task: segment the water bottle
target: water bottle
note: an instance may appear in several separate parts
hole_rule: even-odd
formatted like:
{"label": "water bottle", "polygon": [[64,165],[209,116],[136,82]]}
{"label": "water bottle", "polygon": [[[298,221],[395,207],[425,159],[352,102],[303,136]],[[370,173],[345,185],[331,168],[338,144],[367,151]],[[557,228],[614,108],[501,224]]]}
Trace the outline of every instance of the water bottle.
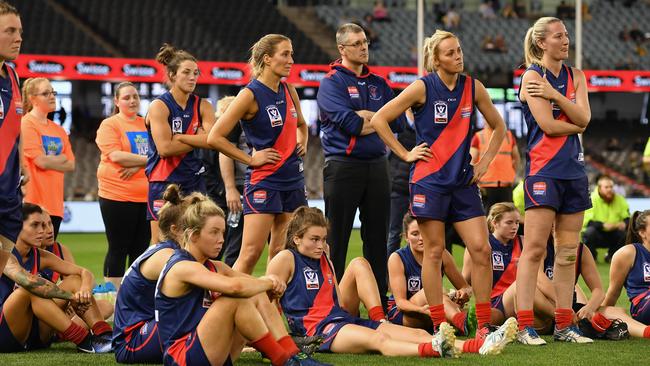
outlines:
{"label": "water bottle", "polygon": [[228,213],[227,220],[227,225],[232,228],[236,228],[239,224],[241,217],[242,212],[240,211],[231,211]]}

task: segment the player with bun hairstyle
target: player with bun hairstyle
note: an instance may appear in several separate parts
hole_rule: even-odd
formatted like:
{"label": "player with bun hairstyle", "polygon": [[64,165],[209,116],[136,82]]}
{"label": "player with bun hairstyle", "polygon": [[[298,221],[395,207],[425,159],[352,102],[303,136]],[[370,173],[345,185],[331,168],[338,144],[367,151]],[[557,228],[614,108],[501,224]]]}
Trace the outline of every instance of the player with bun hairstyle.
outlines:
{"label": "player with bun hairstyle", "polygon": [[207,133],[214,123],[214,108],[208,101],[193,93],[199,78],[199,71],[197,60],[186,51],[178,49],[168,44],[164,44],[156,56],[156,61],[165,66],[169,90],[151,103],[145,121],[149,134],[149,148],[148,159],[145,171],[149,181],[147,218],[151,220],[152,241],[158,242],[157,212],[163,205],[162,195],[169,183],[177,183],[184,195],[195,191],[206,192],[205,183],[202,174],[204,170],[203,163],[193,148],[209,148],[205,141]]}
{"label": "player with bun hairstyle", "polygon": [[[291,39],[279,34],[267,34],[252,46],[250,62],[253,70],[253,79],[238,95],[218,121],[217,125],[209,134],[208,141],[214,148],[231,158],[247,164],[248,169],[244,185],[243,212],[245,216],[242,243],[239,256],[232,268],[245,273],[251,273],[261,254],[270,233],[269,260],[282,249],[283,233],[291,213],[298,207],[306,204],[302,158],[306,151],[308,135],[307,126],[302,115],[298,96],[294,87],[281,80],[289,75],[294,61]],[[228,141],[227,137],[237,123],[240,123],[248,144],[254,148],[252,156],[239,149]]]}

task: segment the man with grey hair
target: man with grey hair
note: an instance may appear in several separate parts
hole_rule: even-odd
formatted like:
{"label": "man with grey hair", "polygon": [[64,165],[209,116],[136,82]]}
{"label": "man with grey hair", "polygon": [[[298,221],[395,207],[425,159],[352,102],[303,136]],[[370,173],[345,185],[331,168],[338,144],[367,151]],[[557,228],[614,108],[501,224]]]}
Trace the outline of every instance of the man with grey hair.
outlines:
{"label": "man with grey hair", "polygon": [[[386,246],[390,205],[390,185],[385,145],[370,125],[370,121],[375,112],[391,100],[395,95],[383,78],[370,72],[367,65],[369,58],[369,42],[362,28],[355,24],[347,23],[337,29],[336,40],[341,58],[331,64],[331,70],[321,82],[317,97],[323,135],[322,142],[325,157],[324,186],[325,212],[331,226],[328,236],[331,257],[338,279],[342,277],[345,269],[347,249],[356,210],[359,208],[364,256],[371,265],[384,303],[387,289],[387,253]],[[391,125],[395,132],[400,131],[405,122],[403,115]]]}

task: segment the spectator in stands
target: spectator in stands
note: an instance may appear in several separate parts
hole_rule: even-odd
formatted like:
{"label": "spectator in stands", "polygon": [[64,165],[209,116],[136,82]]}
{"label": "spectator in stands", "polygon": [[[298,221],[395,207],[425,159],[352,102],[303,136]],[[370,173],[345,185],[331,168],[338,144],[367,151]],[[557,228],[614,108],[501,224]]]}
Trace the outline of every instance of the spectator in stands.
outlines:
{"label": "spectator in stands", "polygon": [[503,8],[501,12],[502,17],[508,19],[514,19],[518,18],[518,15],[513,7],[511,3],[507,3]]}
{"label": "spectator in stands", "polygon": [[638,44],[640,44],[644,42],[645,41],[645,37],[644,33],[640,30],[637,23],[635,22],[636,23],[632,23],[631,29],[629,31],[629,35],[630,39]]}
{"label": "spectator in stands", "polygon": [[556,13],[557,18],[562,19],[574,19],[575,17],[575,11],[574,7],[571,6],[566,3],[567,2],[563,0],[558,4],[557,8]]}
{"label": "spectator in stands", "polygon": [[591,16],[589,5],[585,2],[583,1],[581,6],[582,18],[583,21],[587,22],[592,20],[592,14]]}
{"label": "spectator in stands", "polygon": [[377,49],[380,41],[379,34],[375,30],[372,25],[373,21],[373,16],[370,14],[365,14],[363,21],[357,22],[351,22],[358,25],[362,27],[366,35],[369,42],[369,49]]}
{"label": "spectator in stands", "polygon": [[483,2],[479,7],[479,14],[480,12],[482,18],[485,19],[495,19],[496,15],[493,6],[492,1],[486,1],[488,2]]}
{"label": "spectator in stands", "polygon": [[[332,228],[328,236],[332,261],[339,281],[344,274],[350,234],[357,209],[361,212],[361,233],[364,255],[372,267],[381,295],[384,300],[387,289],[387,244],[390,203],[390,186],[387,160],[385,155],[386,147],[370,124],[370,120],[381,107],[393,99],[393,92],[384,79],[369,72],[367,65],[369,59],[368,40],[362,28],[354,24],[346,24],[337,29],[336,40],[341,58],[330,65],[332,70],[321,82],[317,97],[322,124],[323,137],[322,142],[325,157],[324,180],[324,191],[325,211]],[[393,124],[397,133],[405,122],[403,114]]]}
{"label": "spectator in stands", "polygon": [[382,0],[377,0],[379,1],[376,1],[374,6],[372,16],[375,21],[385,21],[390,22],[391,20],[389,15],[388,10]]}
{"label": "spectator in stands", "polygon": [[99,203],[108,242],[108,249],[104,262],[104,279],[119,289],[124,273],[127,260],[129,265],[145,251],[149,244],[151,237],[150,225],[147,220],[147,204],[148,182],[144,170],[149,150],[148,134],[143,117],[139,116],[140,100],[136,87],[131,82],[123,82],[114,87],[114,114],[103,121],[97,132],[96,143],[101,153],[100,162],[97,169]]}
{"label": "spectator in stands", "polygon": [[21,128],[24,164],[29,172],[31,179],[25,186],[25,202],[37,204],[50,212],[54,227],[54,236],[57,237],[64,213],[64,173],[75,169],[75,159],[67,133],[63,128],[47,118],[47,114],[54,111],[56,107],[56,93],[48,79],[42,78],[30,78],[24,82],[22,91],[23,107],[26,113],[22,119]]}
{"label": "spectator in stands", "polygon": [[596,260],[597,256],[596,247],[602,247],[608,248],[608,253],[604,260],[609,263],[614,252],[623,245],[629,220],[629,207],[624,197],[614,192],[614,182],[611,177],[604,175],[598,178],[597,183],[597,188],[591,195],[591,199],[593,207],[585,212],[583,224],[582,236],[583,242],[589,247]]}
{"label": "spectator in stands", "polygon": [[501,34],[497,34],[494,39],[494,43],[495,49],[498,52],[503,53],[507,53],[507,47],[504,36]]}
{"label": "spectator in stands", "polygon": [[485,52],[493,52],[496,50],[494,41],[491,35],[485,35],[482,42],[481,47],[481,49]]}
{"label": "spectator in stands", "polygon": [[459,28],[461,19],[460,14],[456,11],[455,6],[455,4],[451,4],[448,10],[444,16],[443,18],[443,22],[446,29],[451,30]]}
{"label": "spectator in stands", "polygon": [[617,152],[622,150],[619,140],[615,137],[611,137],[608,141],[606,146],[605,149],[606,151],[613,152]]}
{"label": "spectator in stands", "polygon": [[537,18],[538,17],[542,14],[543,6],[542,1],[540,0],[531,0],[530,3],[530,8],[529,17],[533,18]]}
{"label": "spectator in stands", "polygon": [[622,30],[619,33],[619,39],[624,42],[626,42],[630,40],[631,39],[630,34],[630,32],[627,26],[628,25],[624,25]]}

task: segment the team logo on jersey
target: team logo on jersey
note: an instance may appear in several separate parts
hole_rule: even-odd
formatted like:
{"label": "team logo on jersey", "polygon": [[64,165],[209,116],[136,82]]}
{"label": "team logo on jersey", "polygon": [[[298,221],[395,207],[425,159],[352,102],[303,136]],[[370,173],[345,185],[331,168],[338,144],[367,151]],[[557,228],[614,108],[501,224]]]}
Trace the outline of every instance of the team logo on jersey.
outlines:
{"label": "team logo on jersey", "polygon": [[413,198],[413,207],[417,207],[422,208],[425,206],[426,202],[426,196],[422,194],[415,194]]}
{"label": "team logo on jersey", "polygon": [[253,193],[253,202],[256,203],[263,203],[266,201],[267,197],[267,192],[264,190],[258,190]]}
{"label": "team logo on jersey", "polygon": [[577,158],[579,162],[584,162],[584,154],[585,153],[581,152],[578,154],[578,158]]}
{"label": "team logo on jersey", "polygon": [[434,104],[434,123],[444,124],[448,123],[448,107],[446,102],[444,101],[436,101]]}
{"label": "team logo on jersey", "polygon": [[161,209],[165,202],[165,200],[161,200],[163,199],[159,200],[155,200],[154,199],[152,207],[155,214],[156,213]]}
{"label": "team logo on jersey", "polygon": [[183,133],[183,131],[182,126],[183,122],[181,117],[174,117],[172,120],[172,133],[175,134],[179,134]]}
{"label": "team logo on jersey", "polygon": [[216,299],[221,296],[221,293],[214,291],[208,290],[204,290],[204,294],[202,302],[202,307],[205,308],[209,308]]}
{"label": "team logo on jersey", "polygon": [[493,270],[502,271],[505,269],[503,255],[501,252],[496,251],[492,253],[492,262]]}
{"label": "team logo on jersey", "polygon": [[358,89],[354,86],[349,86],[348,89],[348,91],[350,98],[359,98],[360,96]]}
{"label": "team logo on jersey", "polygon": [[537,182],[533,184],[533,195],[542,196],[546,194],[546,191],[547,187],[545,182]]}
{"label": "team logo on jersey", "polygon": [[408,292],[413,293],[414,293],[418,292],[421,288],[421,278],[417,276],[412,276],[408,278],[407,284],[407,288]]}
{"label": "team logo on jersey", "polygon": [[644,281],[646,282],[650,282],[650,263],[646,262],[644,262],[643,265],[643,269]]}
{"label": "team logo on jersey", "polygon": [[373,100],[377,101],[381,100],[382,96],[379,91],[377,86],[371,85],[368,86],[369,96],[371,100]]}
{"label": "team logo on jersey", "polygon": [[[4,103],[1,97],[0,99],[0,119],[4,119],[5,115],[4,114]],[[23,112],[19,113],[22,114],[22,113]]]}
{"label": "team logo on jersey", "polygon": [[309,290],[317,290],[320,288],[318,275],[317,272],[308,267],[304,268],[303,273],[306,285],[306,289]]}
{"label": "team logo on jersey", "polygon": [[282,117],[279,110],[278,109],[275,105],[270,105],[265,108],[270,121],[272,127],[277,127],[282,125],[283,123]]}
{"label": "team logo on jersey", "polygon": [[467,106],[462,108],[461,109],[461,118],[468,118],[471,116],[472,110],[471,106]]}
{"label": "team logo on jersey", "polygon": [[552,280],[554,276],[554,271],[553,267],[548,267],[545,269],[545,273],[548,279]]}

